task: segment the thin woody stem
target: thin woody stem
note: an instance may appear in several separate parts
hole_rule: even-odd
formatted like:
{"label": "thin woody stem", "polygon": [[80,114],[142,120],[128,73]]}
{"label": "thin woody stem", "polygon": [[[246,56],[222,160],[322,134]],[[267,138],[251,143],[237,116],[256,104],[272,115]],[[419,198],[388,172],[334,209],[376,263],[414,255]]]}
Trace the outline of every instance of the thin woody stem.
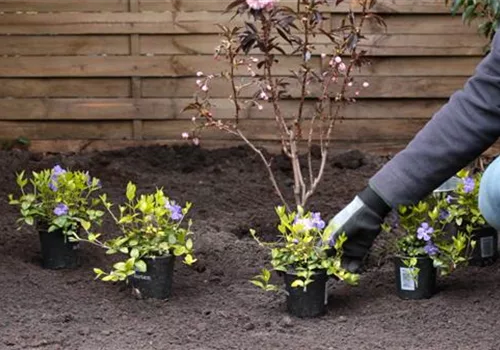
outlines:
{"label": "thin woody stem", "polygon": [[229,48],[230,68],[230,78],[233,96],[232,100],[234,104],[235,110],[235,119],[237,124],[239,120],[239,116],[241,108],[239,103],[238,100],[238,94],[236,86],[234,79],[235,54],[233,51],[231,45]]}

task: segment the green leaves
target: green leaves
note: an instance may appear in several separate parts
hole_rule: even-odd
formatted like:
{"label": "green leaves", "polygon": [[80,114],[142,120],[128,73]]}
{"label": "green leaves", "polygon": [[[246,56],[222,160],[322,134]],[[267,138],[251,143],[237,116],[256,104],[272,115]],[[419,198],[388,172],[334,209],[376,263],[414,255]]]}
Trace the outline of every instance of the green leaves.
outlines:
{"label": "green leaves", "polygon": [[135,198],[136,192],[136,186],[132,183],[130,181],[127,185],[126,192],[126,198],[129,200],[127,201],[131,201]]}
{"label": "green leaves", "polygon": [[12,194],[8,196],[10,204],[19,207],[20,217],[19,223],[30,225],[37,223],[49,226],[51,232],[55,229],[61,229],[65,235],[71,235],[78,225],[83,225],[87,232],[93,224],[99,225],[102,221],[103,212],[97,209],[102,204],[94,195],[101,187],[99,179],[93,178],[85,171],[72,171],[56,165],[54,168],[31,172],[29,176],[23,171],[16,175],[16,182],[21,192],[19,196]]}
{"label": "green leaves", "polygon": [[[190,230],[191,220],[186,224],[172,219],[170,212],[166,207],[168,198],[162,189],[157,189],[151,193],[137,195],[137,188],[134,183],[128,182],[125,193],[127,199],[125,203],[118,205],[119,213],[115,214],[111,210],[112,205],[105,197],[101,196],[101,201],[105,203],[105,207],[121,232],[120,236],[97,244],[106,249],[107,255],[120,253],[129,256],[128,260],[119,262],[113,265],[113,269],[108,275],[101,275],[103,281],[120,281],[125,279],[136,270],[140,272],[146,271],[146,265],[142,257],[159,257],[172,254],[176,256],[184,256],[184,261],[188,266],[197,261],[193,256],[193,250],[194,246]],[[188,202],[181,212],[187,214],[192,205]],[[89,241],[99,237],[89,234]]]}
{"label": "green leaves", "polygon": [[138,271],[144,273],[147,271],[147,266],[145,262],[141,260],[137,260],[136,262],[135,260],[135,267],[137,270]]}
{"label": "green leaves", "polygon": [[[260,241],[256,234],[255,230],[251,229],[250,233],[260,246],[268,248],[270,251],[272,270],[263,269],[260,275],[254,277],[250,282],[255,285],[265,290],[280,290],[275,286],[271,286],[269,282],[271,275],[271,271],[279,271],[287,273],[294,271],[297,277],[291,286],[305,288],[313,281],[316,271],[326,270],[327,274],[336,276],[347,283],[355,285],[360,280],[358,276],[347,271],[341,266],[342,250],[343,244],[348,240],[344,232],[335,239],[334,254],[330,254],[331,249],[328,243],[333,228],[328,226],[323,230],[318,228],[319,213],[306,212],[300,205],[295,212],[288,213],[282,205],[274,209],[280,220],[278,227],[280,234],[277,242],[268,243]],[[323,221],[321,227],[325,226]]]}

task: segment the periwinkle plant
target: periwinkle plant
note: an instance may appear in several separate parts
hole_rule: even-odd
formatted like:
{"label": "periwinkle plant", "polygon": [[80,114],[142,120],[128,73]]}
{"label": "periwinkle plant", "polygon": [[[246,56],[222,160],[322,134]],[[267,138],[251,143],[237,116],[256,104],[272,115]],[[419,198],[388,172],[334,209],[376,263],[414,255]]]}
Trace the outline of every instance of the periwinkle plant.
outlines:
{"label": "periwinkle plant", "polygon": [[[429,257],[433,262],[434,267],[439,268],[441,274],[446,275],[455,270],[459,265],[467,264],[476,242],[471,238],[470,233],[460,230],[453,234],[449,231],[449,225],[452,219],[452,215],[442,215],[452,210],[446,198],[429,197],[413,205],[403,205],[398,208],[398,226],[396,230],[400,233],[396,241],[396,249],[398,254],[405,258],[404,263],[409,267],[414,269],[417,264],[417,257]],[[394,231],[387,223],[382,226],[385,231]]]}
{"label": "periwinkle plant", "polygon": [[325,223],[321,218],[320,213],[305,212],[303,208],[299,206],[296,211],[289,213],[282,205],[275,209],[280,221],[278,228],[280,234],[278,242],[262,242],[257,236],[255,230],[251,230],[252,237],[262,246],[270,249],[272,269],[263,268],[260,274],[252,279],[251,283],[267,291],[279,291],[279,287],[270,283],[271,271],[279,271],[285,273],[294,273],[296,277],[291,286],[300,287],[306,290],[308,285],[313,281],[316,273],[322,270],[328,275],[332,275],[348,284],[356,285],[359,279],[359,275],[348,272],[341,266],[342,248],[347,236],[342,235],[334,242],[328,242],[331,235],[330,229],[325,227]]}
{"label": "periwinkle plant", "polygon": [[88,225],[101,223],[104,212],[97,194],[102,189],[100,180],[89,175],[89,171],[74,171],[65,169],[56,164],[52,169],[47,169],[32,172],[30,177],[26,177],[25,170],[17,174],[16,182],[22,194],[18,197],[13,194],[9,194],[9,204],[20,207],[20,216],[18,223],[32,226],[37,224],[48,229],[48,233],[60,229],[66,237],[75,237],[79,228],[84,221]]}
{"label": "periwinkle plant", "polygon": [[122,281],[126,280],[137,271],[146,272],[147,266],[143,259],[148,258],[162,257],[171,255],[184,257],[183,261],[188,265],[193,264],[196,260],[193,255],[193,244],[191,226],[191,220],[184,221],[192,205],[188,202],[183,208],[177,204],[166,195],[163,189],[157,189],[152,193],[136,195],[137,188],[135,184],[129,182],[126,189],[126,202],[118,206],[118,213],[113,212],[112,208],[113,204],[108,200],[106,195],[102,195],[101,199],[117,227],[121,232],[120,236],[104,241],[99,239],[103,234],[91,232],[89,224],[82,227],[87,231],[87,238],[78,237],[78,240],[88,242],[105,249],[107,254],[113,254],[120,253],[128,257],[125,260],[115,263],[112,270],[108,273],[99,268],[94,269],[96,276],[104,281]]}

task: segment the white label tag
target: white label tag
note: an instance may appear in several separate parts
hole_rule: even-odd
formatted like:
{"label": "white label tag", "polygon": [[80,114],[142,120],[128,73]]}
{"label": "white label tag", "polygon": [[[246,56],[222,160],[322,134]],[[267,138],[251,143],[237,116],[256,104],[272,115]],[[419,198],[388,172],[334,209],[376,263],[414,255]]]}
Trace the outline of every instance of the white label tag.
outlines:
{"label": "white label tag", "polygon": [[412,269],[410,268],[400,267],[401,290],[411,291],[415,291],[415,282],[412,273]]}
{"label": "white label tag", "polygon": [[480,239],[481,257],[484,258],[488,258],[493,256],[494,255],[493,248],[493,241],[494,241],[492,236],[488,236],[490,237],[483,237]]}
{"label": "white label tag", "polygon": [[150,281],[152,280],[151,277],[151,276],[136,274],[134,274],[134,278],[139,279]]}

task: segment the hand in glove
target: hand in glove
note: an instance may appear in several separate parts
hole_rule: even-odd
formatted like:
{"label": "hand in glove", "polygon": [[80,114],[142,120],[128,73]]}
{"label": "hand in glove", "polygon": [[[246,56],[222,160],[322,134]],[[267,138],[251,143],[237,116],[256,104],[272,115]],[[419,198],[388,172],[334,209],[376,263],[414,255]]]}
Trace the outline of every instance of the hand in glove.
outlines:
{"label": "hand in glove", "polygon": [[330,237],[331,246],[344,231],[347,238],[343,246],[343,265],[349,272],[357,272],[374,241],[381,229],[381,226],[385,218],[391,210],[391,207],[385,203],[383,199],[379,197],[373,189],[368,186],[361,192],[341,211],[329,222],[328,226],[333,232]]}

